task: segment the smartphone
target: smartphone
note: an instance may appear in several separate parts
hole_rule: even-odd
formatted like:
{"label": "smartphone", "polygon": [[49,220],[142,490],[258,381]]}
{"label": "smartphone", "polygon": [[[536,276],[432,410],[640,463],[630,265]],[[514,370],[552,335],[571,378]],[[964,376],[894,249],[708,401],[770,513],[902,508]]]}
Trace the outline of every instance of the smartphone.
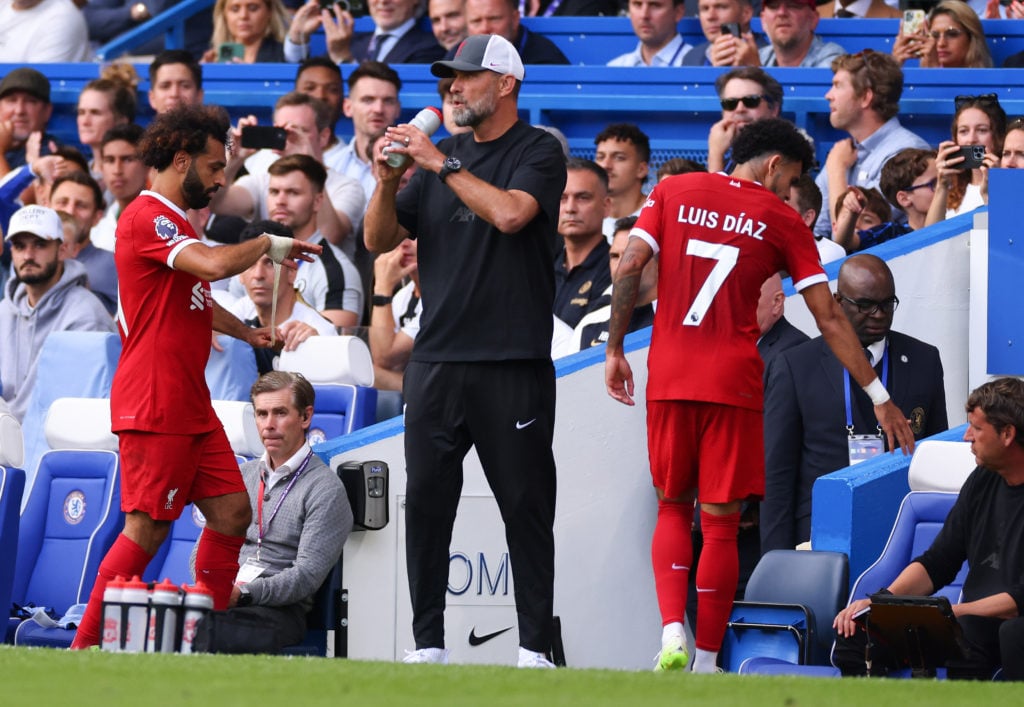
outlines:
{"label": "smartphone", "polygon": [[335,5],[339,5],[343,11],[346,11],[355,18],[368,15],[366,0],[317,0],[321,10],[327,10]]}
{"label": "smartphone", "polygon": [[217,55],[219,63],[231,63],[236,59],[240,60],[244,58],[244,46],[239,43],[221,43],[218,47]]}
{"label": "smartphone", "polygon": [[954,158],[960,156],[964,157],[963,161],[955,165],[950,165],[951,167],[962,170],[979,168],[984,164],[985,148],[983,145],[968,145],[960,147],[957,151],[950,154],[950,158]]}
{"label": "smartphone", "polygon": [[920,33],[924,25],[926,17],[925,11],[921,9],[904,10],[903,16],[902,35],[915,35]]}
{"label": "smartphone", "polygon": [[284,150],[287,140],[287,133],[284,128],[269,126],[243,126],[241,133],[241,146],[245,148],[260,149]]}
{"label": "smartphone", "polygon": [[1007,7],[1013,4],[1014,0],[999,0],[999,4],[1003,6]]}
{"label": "smartphone", "polygon": [[741,36],[740,24],[732,22],[734,23],[723,23],[720,27],[720,34],[729,34],[738,38]]}

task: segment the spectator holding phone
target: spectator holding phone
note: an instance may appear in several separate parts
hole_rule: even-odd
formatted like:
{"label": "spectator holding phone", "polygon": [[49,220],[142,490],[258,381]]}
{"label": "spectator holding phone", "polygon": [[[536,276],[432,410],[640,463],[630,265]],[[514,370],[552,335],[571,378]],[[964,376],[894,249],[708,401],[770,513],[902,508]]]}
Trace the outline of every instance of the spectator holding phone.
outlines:
{"label": "spectator holding phone", "polygon": [[749,25],[755,11],[750,0],[698,0],[698,18],[706,41],[695,46],[682,60],[683,66],[758,66],[760,62],[758,52],[760,47],[767,44],[765,39],[752,33]]}
{"label": "spectator holding phone", "polygon": [[[441,58],[445,52],[432,33],[417,26],[418,0],[390,0],[370,3],[365,0],[310,0],[298,10],[287,34],[284,50],[287,61],[299,62],[308,56],[307,37],[320,25],[324,30],[328,55],[336,63],[360,63],[367,60],[381,61],[389,64],[402,63],[428,63]],[[366,13],[367,9],[374,22],[374,31],[355,33],[354,28],[355,17]]]}
{"label": "spectator holding phone", "polygon": [[936,163],[938,178],[931,207],[928,213],[927,226],[972,210],[988,203],[988,169],[999,166],[1006,128],[1006,116],[995,93],[972,96],[956,96],[952,127],[952,140],[940,142]]}
{"label": "spectator holding phone", "polygon": [[214,26],[211,47],[201,58],[204,63],[218,62],[223,63],[276,63],[285,61],[283,43],[289,23],[288,13],[280,0],[217,0],[213,10]]}
{"label": "spectator holding phone", "polygon": [[901,22],[900,31],[894,43],[892,54],[901,64],[909,59],[919,59],[921,68],[991,68],[993,64],[983,29],[977,14],[970,6],[960,0],[942,0],[932,10],[926,22],[911,33],[907,14]]}

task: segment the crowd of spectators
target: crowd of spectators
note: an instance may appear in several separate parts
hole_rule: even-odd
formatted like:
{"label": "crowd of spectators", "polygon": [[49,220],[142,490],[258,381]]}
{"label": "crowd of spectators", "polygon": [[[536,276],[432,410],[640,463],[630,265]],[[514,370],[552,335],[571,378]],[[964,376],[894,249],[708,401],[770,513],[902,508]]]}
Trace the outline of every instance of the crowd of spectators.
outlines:
{"label": "crowd of spectators", "polygon": [[[454,58],[468,35],[493,34],[507,38],[528,65],[571,63],[554,42],[522,24],[522,16],[625,14],[637,39],[634,50],[608,59],[608,66],[642,67],[703,66],[728,67],[715,81],[722,117],[709,125],[705,162],[676,158],[653,165],[651,142],[639,124],[608,124],[593,137],[593,160],[569,156],[552,257],[557,332],[572,330],[568,352],[607,342],[612,275],[647,196],[652,166],[659,181],[692,171],[731,172],[734,138],[757,120],[785,115],[783,86],[764,68],[827,67],[835,74],[826,100],[831,126],[845,135],[832,146],[815,179],[806,173],[793,183],[785,200],[814,234],[822,263],[832,261],[987,204],[989,169],[1024,167],[1024,118],[1010,120],[995,94],[956,96],[949,139],[932,146],[899,122],[905,68],[985,68],[994,65],[976,7],[957,0],[940,0],[916,28],[902,18],[890,53],[867,50],[853,54],[816,34],[819,18],[903,17],[884,1],[698,0],[701,36],[690,42],[677,29],[686,9],[683,0],[520,3],[514,0],[376,0],[367,3],[373,31],[357,32],[348,6],[261,0],[217,0],[210,14],[211,35],[201,56],[182,50],[161,51],[150,63],[148,105],[157,113],[203,102],[203,63],[296,63],[294,86],[282,86],[271,122],[280,132],[280,144],[249,143],[250,128],[265,127],[255,116],[243,116],[231,130],[226,180],[208,208],[189,212],[191,225],[210,243],[241,241],[267,232],[321,244],[324,256],[286,273],[275,295],[273,263],[266,256],[239,276],[213,285],[218,302],[252,327],[277,326],[289,351],[310,337],[358,332],[371,346],[378,389],[399,392],[425,307],[419,288],[416,240],[408,240],[392,252],[373,259],[362,242],[363,215],[377,182],[371,163],[386,145],[384,130],[400,121],[402,80],[391,65]],[[118,216],[147,186],[151,176],[139,157],[138,77],[128,64],[113,64],[83,88],[77,102],[77,147],[61,144],[46,130],[53,110],[48,79],[26,66],[0,79],[0,218],[6,245],[0,283],[6,282],[0,324],[13,333],[20,317],[40,319],[32,341],[0,340],[0,382],[15,414],[24,408],[43,335],[65,327],[113,331],[118,287],[112,254]],[[766,391],[769,488],[766,503],[747,520],[761,529],[762,550],[795,545],[809,538],[810,486],[817,477],[851,460],[842,427],[808,433],[843,406],[814,393],[807,374],[821,354],[822,341],[793,342],[793,352],[765,354],[782,317],[780,284],[770,277],[763,292]],[[88,60],[91,45],[141,24],[171,3],[90,3],[81,11],[72,0],[31,1],[0,4],[0,63]],[[917,377],[926,358],[924,393],[898,401],[923,437],[947,426],[941,362],[934,346],[889,331],[899,302],[891,271],[876,256],[862,255],[845,261],[835,296],[867,350],[876,347],[876,362],[914,346]],[[657,308],[657,267],[645,270],[630,331],[651,325]],[[437,83],[448,133],[470,129],[451,115],[472,108],[448,78]],[[985,4],[981,17],[1024,18],[1024,2]],[[261,374],[273,369],[274,353],[255,352]],[[53,301],[60,295],[77,303],[55,317]],[[313,56],[311,36],[323,32],[325,53]],[[1024,66],[1024,52],[1008,58],[1004,66]],[[750,29],[759,14],[763,35]],[[53,37],[32,39],[45,26]]]}

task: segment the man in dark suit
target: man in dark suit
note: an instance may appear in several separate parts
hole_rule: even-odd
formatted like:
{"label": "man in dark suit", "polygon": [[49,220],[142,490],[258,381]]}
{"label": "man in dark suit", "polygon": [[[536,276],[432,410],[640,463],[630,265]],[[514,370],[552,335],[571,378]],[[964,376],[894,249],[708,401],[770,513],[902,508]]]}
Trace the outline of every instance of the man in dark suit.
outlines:
{"label": "man in dark suit", "polygon": [[757,311],[757,319],[762,335],[757,344],[758,351],[764,364],[766,372],[776,356],[789,349],[802,343],[809,341],[809,337],[790,323],[784,316],[785,295],[783,291],[780,274],[776,273],[768,278],[762,285]]}
{"label": "man in dark suit", "polygon": [[[761,507],[761,551],[793,547],[810,539],[811,490],[816,478],[851,464],[851,456],[862,459],[882,450],[884,441],[878,438],[869,398],[854,384],[845,395],[845,376],[842,368],[820,337],[781,353],[766,372],[765,405],[766,492]],[[835,298],[852,325],[888,392],[910,421],[917,440],[948,428],[942,366],[937,348],[891,329],[893,313],[898,304],[892,273],[884,261],[870,254],[859,254],[846,259],[840,270]]]}
{"label": "man in dark suit", "polygon": [[372,33],[355,33],[353,16],[336,4],[331,9],[320,11],[320,17],[310,16],[296,19],[292,24],[285,45],[285,56],[290,62],[305,59],[308,48],[304,38],[318,24],[322,24],[325,35],[328,54],[335,63],[360,63],[366,60],[374,60],[390,64],[407,63],[430,63],[444,56],[444,50],[431,32],[417,26],[416,10],[419,0],[385,0],[367,4],[376,27]]}

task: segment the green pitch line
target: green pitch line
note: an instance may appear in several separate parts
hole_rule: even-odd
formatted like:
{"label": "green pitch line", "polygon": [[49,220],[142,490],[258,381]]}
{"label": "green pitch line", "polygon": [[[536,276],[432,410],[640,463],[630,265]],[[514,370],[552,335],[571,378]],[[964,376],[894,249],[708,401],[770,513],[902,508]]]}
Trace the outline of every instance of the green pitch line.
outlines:
{"label": "green pitch line", "polygon": [[724,675],[655,674],[648,672],[566,669],[542,671],[486,666],[434,666],[312,658],[194,655],[128,655],[4,647],[0,647],[1,703],[7,707],[59,705],[82,707],[213,705],[217,706],[307,707],[316,705],[377,707],[427,705],[488,707],[584,705],[588,707],[636,705],[679,705],[819,707],[829,705],[926,705],[934,707],[1015,702],[1020,693],[1012,684],[915,680],[821,679]]}

